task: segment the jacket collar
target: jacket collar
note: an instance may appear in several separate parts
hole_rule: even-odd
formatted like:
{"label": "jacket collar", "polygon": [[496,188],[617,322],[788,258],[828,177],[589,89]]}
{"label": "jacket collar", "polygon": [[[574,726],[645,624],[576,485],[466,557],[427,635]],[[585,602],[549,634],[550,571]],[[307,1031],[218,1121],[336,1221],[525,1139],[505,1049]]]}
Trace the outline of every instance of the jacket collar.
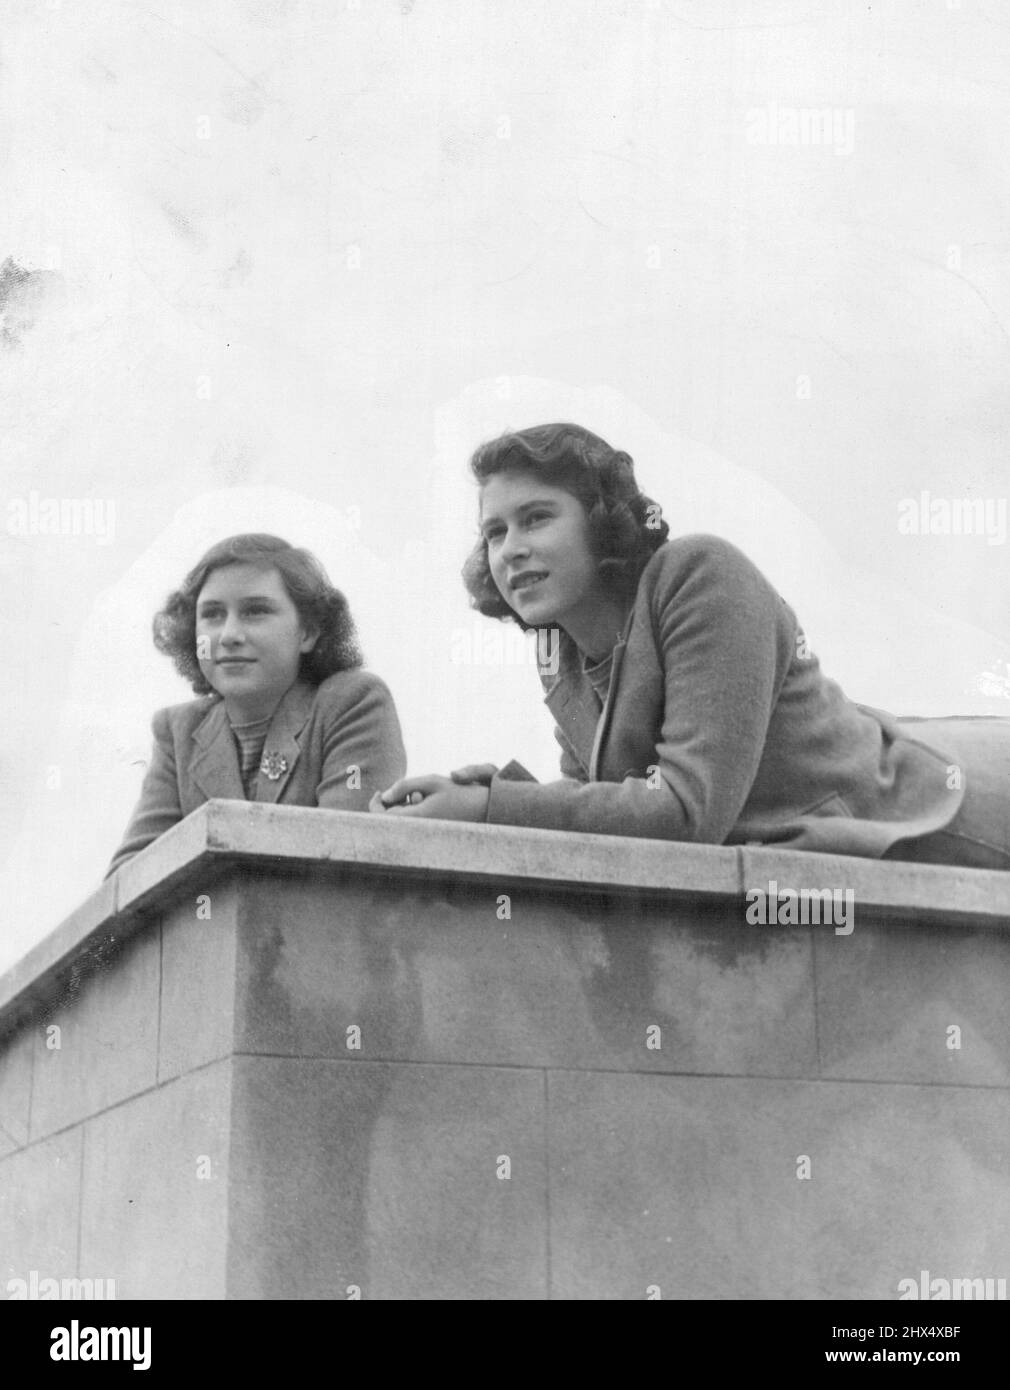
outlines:
{"label": "jacket collar", "polygon": [[[190,776],[207,798],[246,799],[241,779],[237,749],[223,701],[218,699],[191,735],[197,747],[190,763]],[[315,686],[299,679],[286,693],[274,712],[265,739],[263,753],[280,772],[279,778],[270,779],[261,770],[257,779],[255,797],[256,801],[277,802],[292,773],[301,751],[297,740],[307,721],[315,695]]]}
{"label": "jacket collar", "polygon": [[595,780],[603,743],[608,729],[634,613],[634,606],[628,615],[613,651],[611,675],[607,699],[602,711],[591,683],[582,668],[583,653],[563,628],[560,633],[558,671],[555,677],[541,663],[540,676],[546,692],[545,700],[557,724],[565,734],[590,780]]}

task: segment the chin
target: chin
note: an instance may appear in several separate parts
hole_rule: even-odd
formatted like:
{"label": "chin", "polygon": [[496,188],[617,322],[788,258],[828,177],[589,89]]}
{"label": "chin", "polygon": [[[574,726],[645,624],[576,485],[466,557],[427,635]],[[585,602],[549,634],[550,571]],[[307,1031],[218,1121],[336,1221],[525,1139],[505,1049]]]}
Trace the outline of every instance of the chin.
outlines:
{"label": "chin", "polygon": [[520,613],[528,621],[534,621],[540,625],[554,620],[555,609],[550,598],[546,596],[539,596],[526,603]]}

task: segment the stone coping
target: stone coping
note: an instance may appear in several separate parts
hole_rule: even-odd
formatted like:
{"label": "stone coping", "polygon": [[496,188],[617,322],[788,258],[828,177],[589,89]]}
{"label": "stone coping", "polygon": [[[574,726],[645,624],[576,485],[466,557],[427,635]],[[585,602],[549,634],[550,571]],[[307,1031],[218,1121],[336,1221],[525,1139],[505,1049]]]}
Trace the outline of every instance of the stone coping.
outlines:
{"label": "stone coping", "polygon": [[861,910],[882,919],[1010,928],[1010,873],[809,853],[771,848],[715,846],[448,821],[422,820],[212,799],[128,862],[0,978],[0,1037],[53,996],[63,980],[142,926],[149,914],[186,892],[198,893],[233,863],[251,863],[359,870],[412,877],[436,875],[440,881],[522,883],[547,891],[588,892],[727,903],[742,899],[750,888],[851,889]]}

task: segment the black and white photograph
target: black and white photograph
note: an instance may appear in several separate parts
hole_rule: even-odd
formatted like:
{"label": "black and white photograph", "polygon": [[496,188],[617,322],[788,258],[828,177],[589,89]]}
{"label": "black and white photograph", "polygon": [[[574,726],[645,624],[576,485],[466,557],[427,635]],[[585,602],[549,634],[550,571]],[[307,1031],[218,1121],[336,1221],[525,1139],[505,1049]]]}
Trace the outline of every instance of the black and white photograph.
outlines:
{"label": "black and white photograph", "polygon": [[186,1343],[183,1302],[244,1327],[316,1302],[669,1302],[688,1339],[715,1316],[731,1357],[755,1313],[820,1319],[794,1364],[972,1362],[972,1304],[1006,1301],[1010,1270],[1010,7],[985,0],[0,0],[0,683],[0,1299],[30,1304],[37,1365],[98,1362],[157,1373]]}

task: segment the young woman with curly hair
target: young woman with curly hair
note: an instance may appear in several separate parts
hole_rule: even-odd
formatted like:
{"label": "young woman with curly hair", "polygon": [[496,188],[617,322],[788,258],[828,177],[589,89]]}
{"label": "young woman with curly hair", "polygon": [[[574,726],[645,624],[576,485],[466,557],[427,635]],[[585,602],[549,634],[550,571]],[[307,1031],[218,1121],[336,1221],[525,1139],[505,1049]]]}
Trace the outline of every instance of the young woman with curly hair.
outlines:
{"label": "young woman with curly hair", "polygon": [[349,606],[314,555],[271,535],[243,534],[219,542],[206,553],[154,618],[154,646],[169,657],[200,698],[156,712],[153,721],[154,749],[136,809],[106,876],[208,799],[216,797],[365,811],[374,792],[405,772],[405,758],[397,714],[388,688],[378,677],[364,670]]}
{"label": "young woman with curly hair", "polygon": [[506,434],[478,448],[470,463],[480,488],[480,537],[463,573],[476,610],[530,628],[560,628],[559,666],[539,671],[561,749],[561,779],[540,785],[519,766],[470,765],[450,775],[403,778],[373,800],[372,811],[716,844],[772,844],[805,850],[1010,869],[1010,719],[903,720],[850,702],[810,652],[796,616],[752,562],[732,544],[711,535],[669,536],[659,508],[636,486],[631,459],[579,425],[551,424]]}

